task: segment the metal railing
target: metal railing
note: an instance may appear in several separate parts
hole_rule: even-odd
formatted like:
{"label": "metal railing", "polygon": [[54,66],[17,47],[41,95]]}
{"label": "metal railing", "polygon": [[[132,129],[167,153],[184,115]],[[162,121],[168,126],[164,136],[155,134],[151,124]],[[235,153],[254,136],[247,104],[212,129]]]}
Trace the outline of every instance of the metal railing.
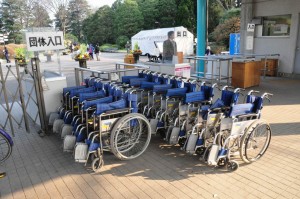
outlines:
{"label": "metal railing", "polygon": [[[184,59],[188,60],[188,62],[192,64],[191,62],[193,61],[194,70],[194,74],[190,76],[196,77],[200,79],[204,79],[209,80],[212,82],[215,81],[220,82],[223,80],[227,80],[227,84],[228,84],[232,77],[231,76],[231,70],[232,62],[236,61],[245,60],[253,60],[264,59],[264,65],[263,69],[261,69],[263,72],[263,77],[265,78],[268,71],[267,63],[269,59],[278,59],[276,68],[278,71],[279,65],[279,60],[280,54],[238,54],[234,55],[221,55],[205,56],[201,56],[185,57]],[[204,62],[204,72],[196,72],[199,70],[197,70],[200,64],[200,60]],[[208,65],[211,65],[211,73],[208,73]],[[222,74],[222,68],[225,68],[226,74],[226,75]],[[218,67],[216,69],[218,74],[214,74],[215,70],[214,67]]]}
{"label": "metal railing", "polygon": [[[134,64],[120,63],[116,63],[116,69],[114,70],[94,70],[86,68],[76,67],[74,68],[75,72],[75,79],[76,85],[80,85],[84,80],[85,77],[97,77],[109,80],[110,81],[116,80],[115,74],[119,80],[122,76],[136,74],[136,75],[142,70],[148,69],[149,67],[144,65]],[[135,68],[125,68],[125,66],[131,66]],[[121,68],[121,66],[124,66],[124,68]]]}
{"label": "metal railing", "polygon": [[[193,61],[194,70],[194,74],[191,74],[192,77],[195,77],[199,79],[209,80],[211,83],[215,82],[215,81],[219,83],[223,80],[227,80],[227,84],[229,84],[231,77],[230,69],[232,58],[223,56],[197,56],[193,57],[186,57],[183,59],[187,59],[191,65],[191,61]],[[202,72],[197,72],[201,61],[203,62],[204,67],[204,71]],[[222,68],[226,66],[226,75],[222,74]],[[209,71],[210,69],[211,67],[211,71]]]}

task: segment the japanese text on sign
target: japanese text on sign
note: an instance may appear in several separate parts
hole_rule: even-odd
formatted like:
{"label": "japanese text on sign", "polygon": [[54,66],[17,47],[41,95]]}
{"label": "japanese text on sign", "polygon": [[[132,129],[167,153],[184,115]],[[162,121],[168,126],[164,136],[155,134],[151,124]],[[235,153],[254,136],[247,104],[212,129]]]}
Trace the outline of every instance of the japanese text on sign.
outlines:
{"label": "japanese text on sign", "polygon": [[26,39],[27,49],[30,51],[34,51],[53,50],[64,49],[64,42],[63,33],[61,32],[27,32],[26,35]]}

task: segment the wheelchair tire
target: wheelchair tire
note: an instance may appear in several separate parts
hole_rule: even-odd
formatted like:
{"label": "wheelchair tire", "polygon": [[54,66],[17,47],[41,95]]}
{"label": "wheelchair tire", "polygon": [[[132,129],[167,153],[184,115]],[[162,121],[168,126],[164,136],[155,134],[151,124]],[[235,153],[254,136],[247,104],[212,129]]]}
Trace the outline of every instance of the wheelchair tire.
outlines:
{"label": "wheelchair tire", "polygon": [[271,130],[270,125],[266,122],[262,120],[258,120],[254,122],[253,122],[247,130],[243,135],[241,139],[240,150],[240,156],[242,160],[246,163],[250,163],[256,161],[262,157],[266,151],[270,143],[271,139]]}
{"label": "wheelchair tire", "polygon": [[54,112],[50,113],[48,124],[49,126],[53,126],[54,121],[57,119],[59,119],[59,114],[57,112]]}
{"label": "wheelchair tire", "polygon": [[151,136],[151,129],[150,124],[148,120],[144,115],[137,113],[131,113],[124,116],[117,121],[114,125],[111,131],[110,144],[112,153],[118,158],[122,160],[126,160],[133,159],[139,156],[144,153],[148,146],[150,142]]}
{"label": "wheelchair tire", "polygon": [[91,165],[92,166],[92,170],[95,172],[99,172],[104,165],[104,161],[102,157],[101,158],[97,157],[98,158],[94,158]]}
{"label": "wheelchair tire", "polygon": [[9,158],[12,152],[12,146],[9,141],[8,138],[1,133],[0,134],[0,163],[4,162],[5,160]]}
{"label": "wheelchair tire", "polygon": [[61,128],[64,123],[64,120],[60,119],[56,119],[53,124],[53,131],[52,129],[53,133],[59,133],[60,135],[61,131]]}
{"label": "wheelchair tire", "polygon": [[234,161],[233,159],[232,161],[228,161],[226,166],[228,171],[236,171],[239,167],[239,166],[238,162]]}

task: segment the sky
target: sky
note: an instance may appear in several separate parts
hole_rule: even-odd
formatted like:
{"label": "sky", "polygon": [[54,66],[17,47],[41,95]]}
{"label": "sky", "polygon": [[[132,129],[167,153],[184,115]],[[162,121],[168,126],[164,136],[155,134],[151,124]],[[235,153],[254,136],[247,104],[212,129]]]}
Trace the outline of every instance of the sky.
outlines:
{"label": "sky", "polygon": [[98,8],[104,5],[108,5],[111,6],[115,0],[87,0],[87,1],[93,10],[93,8]]}

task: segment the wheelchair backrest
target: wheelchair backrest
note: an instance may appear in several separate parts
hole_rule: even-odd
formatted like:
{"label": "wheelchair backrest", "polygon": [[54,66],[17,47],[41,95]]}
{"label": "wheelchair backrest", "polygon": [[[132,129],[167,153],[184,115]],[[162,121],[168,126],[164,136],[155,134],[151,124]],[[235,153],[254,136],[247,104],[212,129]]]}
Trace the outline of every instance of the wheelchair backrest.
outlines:
{"label": "wheelchair backrest", "polygon": [[246,99],[246,103],[252,103],[253,105],[253,112],[256,113],[257,113],[262,109],[263,105],[263,99],[259,96],[252,95],[248,95]]}
{"label": "wheelchair backrest", "polygon": [[232,104],[236,104],[238,101],[239,97],[239,93],[235,93],[232,91],[226,90],[222,90],[221,99],[223,102],[225,106],[231,106]]}
{"label": "wheelchair backrest", "polygon": [[206,85],[201,85],[201,86],[200,90],[204,92],[205,98],[205,100],[211,101],[214,95],[214,88],[210,86]]}
{"label": "wheelchair backrest", "polygon": [[188,94],[189,92],[193,92],[196,91],[196,84],[189,82],[184,82],[184,88],[185,86],[188,90],[187,89]]}

